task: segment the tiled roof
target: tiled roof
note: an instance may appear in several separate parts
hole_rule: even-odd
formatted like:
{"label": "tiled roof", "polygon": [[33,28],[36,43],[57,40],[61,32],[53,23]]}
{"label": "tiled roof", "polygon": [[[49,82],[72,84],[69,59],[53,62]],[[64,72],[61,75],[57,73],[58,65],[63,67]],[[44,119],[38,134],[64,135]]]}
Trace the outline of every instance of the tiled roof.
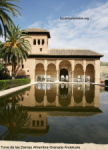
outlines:
{"label": "tiled roof", "polygon": [[25,30],[28,32],[50,32],[41,28],[29,28]]}
{"label": "tiled roof", "polygon": [[48,38],[52,37],[50,36],[50,32],[41,28],[29,28],[24,30],[29,33],[38,33],[39,34],[44,33],[48,35]]}
{"label": "tiled roof", "polygon": [[81,56],[104,56],[102,54],[95,52],[91,50],[85,49],[49,49],[48,51],[48,55],[68,55]]}

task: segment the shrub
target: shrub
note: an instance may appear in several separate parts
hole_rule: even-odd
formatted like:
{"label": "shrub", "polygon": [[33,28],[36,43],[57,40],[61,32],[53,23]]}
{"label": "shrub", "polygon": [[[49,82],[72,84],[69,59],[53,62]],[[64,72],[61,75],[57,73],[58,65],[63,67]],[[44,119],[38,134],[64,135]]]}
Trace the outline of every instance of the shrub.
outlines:
{"label": "shrub", "polygon": [[30,83],[30,79],[28,78],[24,78],[26,79],[21,79],[7,80],[0,80],[0,90],[3,90],[15,87],[23,85],[28,84]]}
{"label": "shrub", "polygon": [[108,85],[108,80],[105,80],[105,85]]}

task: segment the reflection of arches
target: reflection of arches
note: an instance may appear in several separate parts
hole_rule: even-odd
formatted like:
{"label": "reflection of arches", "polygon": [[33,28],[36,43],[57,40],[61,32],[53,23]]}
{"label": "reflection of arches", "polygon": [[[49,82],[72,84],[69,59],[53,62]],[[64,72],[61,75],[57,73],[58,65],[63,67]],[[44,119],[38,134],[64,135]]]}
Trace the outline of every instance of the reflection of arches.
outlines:
{"label": "reflection of arches", "polygon": [[61,97],[67,97],[68,95],[68,88],[66,88],[66,85],[62,86],[62,84],[59,88],[59,93]]}
{"label": "reflection of arches", "polygon": [[82,102],[83,96],[83,91],[81,87],[79,86],[80,87],[75,87],[73,90],[74,101],[77,103],[78,103]]}
{"label": "reflection of arches", "polygon": [[44,79],[45,72],[44,69],[44,65],[40,63],[36,65],[36,71],[35,69],[36,75],[36,80],[39,81],[43,81]]}
{"label": "reflection of arches", "polygon": [[91,87],[87,90],[85,90],[85,95],[87,104],[88,103],[92,103],[94,100],[94,86],[92,85],[89,86]]}
{"label": "reflection of arches", "polygon": [[71,102],[71,96],[72,95],[68,94],[68,89],[65,84],[63,87],[61,84],[59,87],[59,95],[60,93],[59,98],[59,104],[62,106],[68,106]]}
{"label": "reflection of arches", "polygon": [[[59,73],[60,77],[60,82],[61,80],[66,81],[71,81],[71,63],[69,61],[65,60],[64,60],[60,62],[59,66],[60,70],[60,75]],[[61,76],[62,76],[62,77],[61,78]]]}
{"label": "reflection of arches", "polygon": [[[56,79],[57,71],[56,70],[56,66],[55,65],[51,63],[51,65],[50,63],[47,67],[47,78],[48,78],[49,76],[51,81],[55,81]],[[48,79],[47,79],[47,80],[48,80]]]}
{"label": "reflection of arches", "polygon": [[77,64],[75,65],[74,76],[74,81],[83,81],[83,74],[84,76],[83,66],[81,64]]}
{"label": "reflection of arches", "polygon": [[[46,91],[47,99],[48,102],[51,103],[55,102],[56,96],[56,90],[55,86],[51,85],[51,88],[50,89]],[[52,88],[52,86],[53,86],[53,87]]]}
{"label": "reflection of arches", "polygon": [[41,89],[42,90],[36,90],[35,93],[35,98],[36,102],[40,103],[44,101],[44,99],[45,91]]}
{"label": "reflection of arches", "polygon": [[59,97],[59,104],[62,106],[68,106],[71,102],[71,96],[69,95],[65,98],[64,98],[60,96]]}
{"label": "reflection of arches", "polygon": [[94,82],[94,66],[92,64],[88,64],[86,67],[86,81]]}

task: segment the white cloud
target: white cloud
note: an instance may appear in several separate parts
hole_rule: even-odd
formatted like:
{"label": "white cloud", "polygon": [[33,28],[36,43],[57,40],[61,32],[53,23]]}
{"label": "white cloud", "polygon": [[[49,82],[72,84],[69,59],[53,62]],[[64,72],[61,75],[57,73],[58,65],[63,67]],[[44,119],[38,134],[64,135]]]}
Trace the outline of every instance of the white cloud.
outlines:
{"label": "white cloud", "polygon": [[[73,48],[90,49],[96,51],[105,55],[105,57],[101,59],[104,61],[108,61],[108,2],[100,5],[96,5],[96,7],[90,8],[89,8],[86,10],[84,10],[75,16],[76,17],[89,17],[89,20],[63,20],[57,19],[55,20],[49,19],[49,21],[45,24],[43,26],[42,22],[37,22],[30,26],[33,27],[37,27],[37,25],[45,29],[49,30],[51,35],[51,39],[49,41],[49,48]],[[69,16],[72,17],[74,16]]]}
{"label": "white cloud", "polygon": [[40,21],[38,21],[28,26],[28,28],[40,28],[42,26],[42,22]]}

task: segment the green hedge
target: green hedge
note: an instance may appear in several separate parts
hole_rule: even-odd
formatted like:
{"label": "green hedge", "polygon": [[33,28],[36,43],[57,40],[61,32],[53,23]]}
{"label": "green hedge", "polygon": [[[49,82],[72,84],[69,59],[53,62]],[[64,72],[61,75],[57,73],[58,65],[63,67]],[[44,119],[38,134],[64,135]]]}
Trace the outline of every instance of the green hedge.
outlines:
{"label": "green hedge", "polygon": [[28,78],[25,78],[21,79],[15,79],[11,80],[13,79],[9,80],[0,80],[0,90],[3,90],[15,87],[23,85],[28,84],[30,83],[30,79]]}
{"label": "green hedge", "polygon": [[105,85],[108,85],[108,80],[105,80]]}

